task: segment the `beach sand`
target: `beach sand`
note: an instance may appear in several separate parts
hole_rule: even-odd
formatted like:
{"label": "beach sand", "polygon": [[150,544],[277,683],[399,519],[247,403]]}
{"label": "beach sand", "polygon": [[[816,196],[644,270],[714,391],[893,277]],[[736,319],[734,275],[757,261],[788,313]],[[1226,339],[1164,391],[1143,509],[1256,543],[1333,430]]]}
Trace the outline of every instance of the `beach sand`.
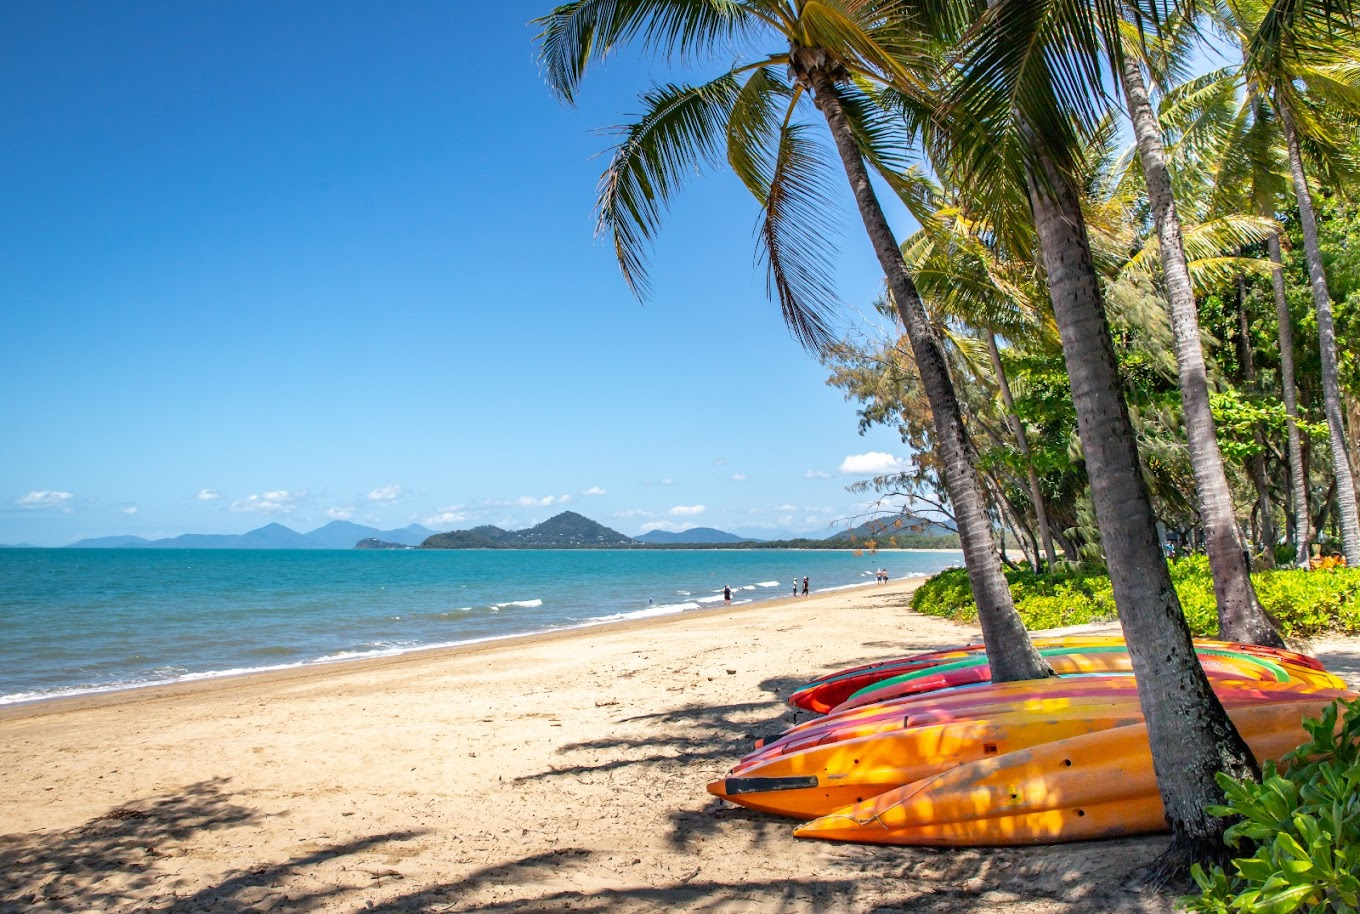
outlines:
{"label": "beach sand", "polygon": [[[1172,898],[1136,889],[1130,876],[1165,847],[1164,837],[1039,848],[935,851],[795,841],[790,822],[717,802],[703,790],[761,737],[778,734],[796,718],[782,699],[811,677],[856,663],[974,640],[978,630],[914,614],[907,608],[908,581],[894,584],[388,658],[0,708],[0,911],[311,912],[393,911],[470,912],[965,912],[1172,911]],[[1351,640],[1317,644],[1326,662],[1358,681],[1360,656]]]}

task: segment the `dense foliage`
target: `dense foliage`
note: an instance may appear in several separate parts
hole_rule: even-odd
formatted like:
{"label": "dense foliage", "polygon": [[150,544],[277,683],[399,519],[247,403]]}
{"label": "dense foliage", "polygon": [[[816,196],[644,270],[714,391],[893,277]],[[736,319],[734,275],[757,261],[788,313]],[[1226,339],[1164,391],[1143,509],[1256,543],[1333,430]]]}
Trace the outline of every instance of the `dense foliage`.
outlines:
{"label": "dense foliage", "polygon": [[[1326,632],[1360,633],[1360,569],[1339,568],[1327,571],[1273,570],[1252,575],[1260,600],[1286,637],[1305,637]],[[1023,569],[1006,573],[1017,608],[1029,629],[1036,630],[1115,619],[1115,610],[1110,581],[1103,568],[1084,566],[1042,575]],[[1202,556],[1191,556],[1170,562],[1171,574],[1192,632],[1199,637],[1213,637],[1217,631],[1215,597],[1207,560]],[[965,569],[949,569],[927,580],[912,596],[912,608],[919,613],[970,622],[977,618]]]}
{"label": "dense foliage", "polygon": [[1188,911],[1203,914],[1289,914],[1293,912],[1354,912],[1360,909],[1360,702],[1332,704],[1320,719],[1304,721],[1311,740],[1283,758],[1280,769],[1267,761],[1261,783],[1239,781],[1219,775],[1229,802],[1210,811],[1237,819],[1227,834],[1228,843],[1249,855],[1233,859],[1231,874],[1215,864],[1208,871],[1197,865],[1191,870],[1202,894],[1181,899]]}

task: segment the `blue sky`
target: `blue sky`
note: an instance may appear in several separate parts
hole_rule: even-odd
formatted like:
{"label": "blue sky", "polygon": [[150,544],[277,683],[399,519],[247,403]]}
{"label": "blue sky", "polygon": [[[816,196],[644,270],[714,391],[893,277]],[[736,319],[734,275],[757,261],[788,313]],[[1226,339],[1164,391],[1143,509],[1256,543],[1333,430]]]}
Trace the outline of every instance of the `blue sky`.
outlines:
{"label": "blue sky", "polygon": [[[674,75],[664,62],[626,52],[591,74],[575,110],[553,100],[538,71],[530,19],[549,10],[548,3],[13,3],[0,13],[0,305],[7,343],[0,365],[0,543],[64,544],[89,535],[244,531],[274,520],[305,532],[338,517],[389,529],[416,521],[441,530],[488,522],[518,529],[571,508],[627,533],[698,526],[816,531],[862,510],[844,486],[905,452],[889,429],[858,436],[854,409],[785,330],[755,257],[756,204],[728,173],[694,180],[666,222],[652,257],[653,297],[641,305],[628,293],[607,245],[593,237],[593,199],[611,126],[637,110],[636,93]],[[881,275],[847,198],[836,270],[847,326],[863,325]]]}

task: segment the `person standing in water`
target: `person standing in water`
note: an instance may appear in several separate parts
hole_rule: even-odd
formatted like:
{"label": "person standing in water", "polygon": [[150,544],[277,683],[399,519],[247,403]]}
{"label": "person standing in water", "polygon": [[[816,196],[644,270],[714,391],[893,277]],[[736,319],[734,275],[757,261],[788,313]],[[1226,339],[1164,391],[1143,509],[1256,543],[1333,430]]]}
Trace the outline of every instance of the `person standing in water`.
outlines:
{"label": "person standing in water", "polygon": [[724,599],[726,605],[731,605],[731,590],[730,586],[725,584],[723,589],[723,593]]}

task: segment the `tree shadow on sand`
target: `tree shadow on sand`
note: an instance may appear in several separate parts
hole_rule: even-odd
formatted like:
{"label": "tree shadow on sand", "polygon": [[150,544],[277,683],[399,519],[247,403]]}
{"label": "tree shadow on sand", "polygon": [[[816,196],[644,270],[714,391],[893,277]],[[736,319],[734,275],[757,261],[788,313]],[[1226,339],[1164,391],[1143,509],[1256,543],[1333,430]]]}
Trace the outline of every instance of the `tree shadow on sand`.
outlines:
{"label": "tree shadow on sand", "polygon": [[[173,872],[178,845],[201,834],[260,824],[260,814],[233,801],[223,778],[191,784],[174,795],[130,802],[67,831],[0,835],[0,914],[38,910],[54,912],[131,911],[165,914],[256,911],[263,897],[280,894],[274,886],[314,865],[390,842],[409,840],[415,831],[372,835],[314,850],[279,863],[262,865],[246,872],[235,872],[221,882],[180,895],[165,881]],[[295,911],[315,910],[327,896],[347,890],[330,887],[321,891],[293,893],[288,909]]]}
{"label": "tree shadow on sand", "polygon": [[370,909],[387,914],[439,911],[449,914],[539,914],[568,911],[590,914],[667,911],[797,911],[812,914],[839,914],[852,911],[880,914],[989,912],[1010,909],[1048,914],[1085,914],[1089,912],[1172,911],[1170,899],[1133,889],[1126,872],[1139,861],[1151,858],[1161,847],[1157,841],[1105,842],[1102,858],[1120,863],[1089,869],[1090,848],[1064,856],[1064,848],[935,851],[843,845],[832,851],[834,873],[796,878],[761,878],[759,857],[751,858],[751,878],[733,881],[704,878],[702,860],[679,877],[651,885],[630,884],[628,870],[603,855],[578,847],[520,858],[479,870],[458,881],[429,886],[390,899]]}
{"label": "tree shadow on sand", "polygon": [[516,784],[565,776],[581,776],[638,767],[704,766],[717,771],[726,770],[760,741],[772,739],[802,720],[816,716],[787,707],[783,699],[806,680],[789,677],[771,677],[761,682],[759,687],[769,699],[720,705],[688,704],[658,712],[622,718],[618,723],[643,730],[644,735],[611,737],[563,744],[557,751],[564,756],[579,752],[607,754],[608,761],[555,766],[545,771],[516,778]]}

